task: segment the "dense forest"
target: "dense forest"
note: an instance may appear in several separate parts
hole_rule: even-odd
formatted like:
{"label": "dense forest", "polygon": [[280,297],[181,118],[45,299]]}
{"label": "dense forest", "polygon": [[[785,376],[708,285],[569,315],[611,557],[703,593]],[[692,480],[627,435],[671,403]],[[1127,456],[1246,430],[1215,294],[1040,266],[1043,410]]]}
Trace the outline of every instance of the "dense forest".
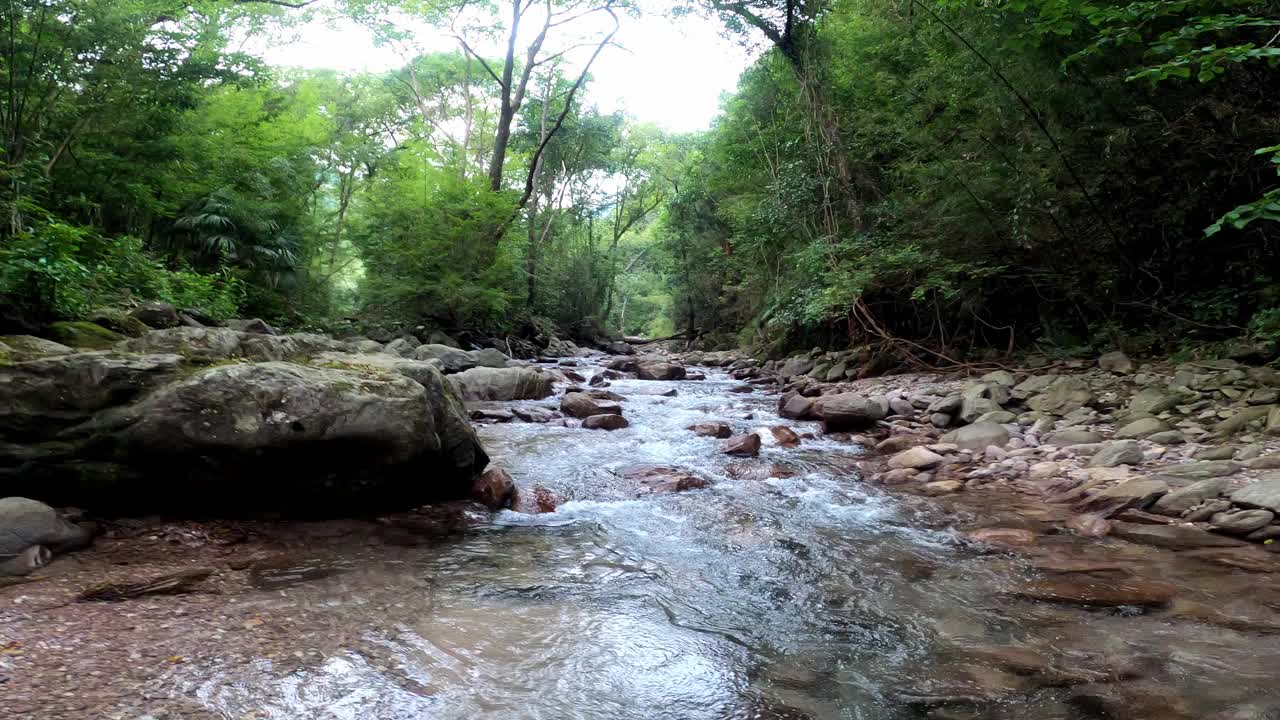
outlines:
{"label": "dense forest", "polygon": [[[1280,339],[1280,8],[1275,3],[1191,0],[1092,3],[1081,0],[702,0],[637,6],[616,0],[476,3],[357,0],[334,2],[13,0],[0,10],[0,211],[0,312],[7,330],[33,331],[54,321],[103,317],[103,309],[158,299],[212,318],[260,317],[280,326],[349,335],[441,330],[466,338],[691,334],[705,348],[746,345],[777,354],[809,346],[881,348],[896,361],[946,365],[984,352],[1121,345],[1132,350],[1171,350],[1244,336],[1270,343]],[[709,131],[679,136],[596,107],[591,63],[614,48],[616,31],[639,13],[714,16],[730,36],[761,51]],[[273,67],[243,48],[326,14],[366,25],[384,42],[414,48],[412,27],[436,27],[457,49],[421,53],[390,73],[342,73]]]}

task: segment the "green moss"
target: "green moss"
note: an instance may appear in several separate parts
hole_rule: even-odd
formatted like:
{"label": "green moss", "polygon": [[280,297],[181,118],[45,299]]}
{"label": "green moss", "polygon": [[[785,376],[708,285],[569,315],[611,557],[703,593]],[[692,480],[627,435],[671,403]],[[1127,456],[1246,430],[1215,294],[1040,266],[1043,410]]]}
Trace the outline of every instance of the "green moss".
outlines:
{"label": "green moss", "polygon": [[126,338],[122,335],[93,323],[84,321],[64,321],[51,324],[48,329],[51,338],[70,347],[93,349],[107,349]]}

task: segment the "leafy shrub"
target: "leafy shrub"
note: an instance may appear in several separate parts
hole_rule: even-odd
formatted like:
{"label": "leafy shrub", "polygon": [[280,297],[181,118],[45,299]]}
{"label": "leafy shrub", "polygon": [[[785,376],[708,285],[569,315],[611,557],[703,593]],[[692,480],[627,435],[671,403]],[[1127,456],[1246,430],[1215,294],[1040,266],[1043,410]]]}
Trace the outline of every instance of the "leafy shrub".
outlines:
{"label": "leafy shrub", "polygon": [[0,295],[25,316],[33,319],[78,318],[99,307],[135,299],[165,301],[180,307],[197,307],[216,317],[236,316],[245,296],[244,284],[228,269],[206,275],[188,269],[170,270],[146,252],[140,239],[132,237],[107,238],[96,233],[90,228],[52,222],[15,238],[0,251]]}

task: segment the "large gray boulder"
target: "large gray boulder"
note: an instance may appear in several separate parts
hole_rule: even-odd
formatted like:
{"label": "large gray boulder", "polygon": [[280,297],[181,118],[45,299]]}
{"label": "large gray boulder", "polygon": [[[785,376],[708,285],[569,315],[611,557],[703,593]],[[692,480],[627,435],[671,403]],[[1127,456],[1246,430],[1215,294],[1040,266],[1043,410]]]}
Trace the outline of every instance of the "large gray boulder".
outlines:
{"label": "large gray boulder", "polygon": [[214,362],[228,359],[240,355],[243,332],[230,328],[206,328],[176,327],[154,331],[140,337],[127,340],[118,345],[117,349],[127,353],[150,354],[176,354],[196,362]]}
{"label": "large gray boulder", "polygon": [[98,411],[133,400],[176,374],[183,361],[182,357],[174,354],[123,356],[107,352],[87,352],[58,355],[0,367],[0,441],[24,443],[52,437],[62,430],[86,421]]}
{"label": "large gray boulder", "polygon": [[141,472],[146,493],[167,505],[183,500],[205,506],[223,504],[238,510],[269,507],[301,510],[355,502],[374,504],[423,502],[440,498],[465,497],[488,459],[466,421],[463,406],[441,379],[432,395],[425,386],[405,377],[269,362],[212,367],[159,389],[140,402],[109,414],[97,423],[97,431],[109,434],[112,458]]}
{"label": "large gray boulder", "polygon": [[7,497],[0,500],[0,562],[16,555],[33,546],[40,545],[56,549],[82,544],[86,539],[87,534],[84,529],[69,522],[51,507],[39,501],[21,497]]}
{"label": "large gray boulder", "polygon": [[418,361],[439,360],[446,374],[457,373],[476,367],[477,362],[471,353],[441,344],[426,344],[420,346],[413,351],[412,358]]}
{"label": "large gray boulder", "polygon": [[328,354],[311,366],[282,362],[236,363],[205,367],[190,364],[179,354],[134,355],[98,352],[72,354],[0,367],[0,483],[10,492],[53,503],[142,512],[159,509],[181,512],[206,512],[219,506],[239,512],[262,509],[305,510],[361,504],[416,504],[437,498],[466,496],[473,476],[488,463],[457,393],[433,365],[380,354],[356,355]]}
{"label": "large gray boulder", "polygon": [[888,413],[887,403],[882,404],[874,399],[855,393],[842,393],[817,398],[814,403],[814,412],[823,420],[825,432],[838,432],[868,428],[886,417]]}
{"label": "large gray boulder", "polygon": [[448,381],[453,385],[465,401],[504,401],[546,398],[553,393],[554,376],[528,367],[496,368],[478,367],[448,376]]}

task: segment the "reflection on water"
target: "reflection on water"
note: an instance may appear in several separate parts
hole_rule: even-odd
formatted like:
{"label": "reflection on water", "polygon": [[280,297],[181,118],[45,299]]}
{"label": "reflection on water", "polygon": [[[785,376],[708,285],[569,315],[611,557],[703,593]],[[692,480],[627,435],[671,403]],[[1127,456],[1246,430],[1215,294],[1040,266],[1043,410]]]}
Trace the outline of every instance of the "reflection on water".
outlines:
{"label": "reflection on water", "polygon": [[[295,664],[263,657],[246,664],[193,668],[185,689],[229,718],[650,719],[850,718],[1078,718],[1099,716],[1068,689],[1122,672],[1177,686],[1210,710],[1239,699],[1240,691],[1224,692],[1221,677],[1248,678],[1263,695],[1272,688],[1277,649],[1260,652],[1247,635],[1103,612],[1001,602],[1000,591],[1026,568],[959,545],[941,513],[886,497],[849,473],[859,448],[817,439],[790,451],[768,443],[757,460],[732,460],[719,452],[719,442],[684,430],[696,421],[727,420],[740,432],[782,423],[765,396],[729,394],[727,377],[715,374],[706,382],[650,383],[619,381],[610,389],[625,395],[630,428],[610,433],[532,424],[490,425],[480,431],[489,453],[524,485],[541,484],[569,500],[551,515],[499,512],[487,526],[397,555],[394,563],[376,547],[342,565],[263,568],[255,576],[259,589],[287,608],[324,613],[331,626],[298,644],[327,641],[324,651]],[[954,655],[953,649],[1015,645],[1097,675],[1050,682]],[[637,464],[664,464],[692,470],[716,481],[706,490],[638,499],[616,471]],[[730,463],[787,467],[789,478],[736,479]],[[640,387],[678,387],[676,398],[628,392]]]}

